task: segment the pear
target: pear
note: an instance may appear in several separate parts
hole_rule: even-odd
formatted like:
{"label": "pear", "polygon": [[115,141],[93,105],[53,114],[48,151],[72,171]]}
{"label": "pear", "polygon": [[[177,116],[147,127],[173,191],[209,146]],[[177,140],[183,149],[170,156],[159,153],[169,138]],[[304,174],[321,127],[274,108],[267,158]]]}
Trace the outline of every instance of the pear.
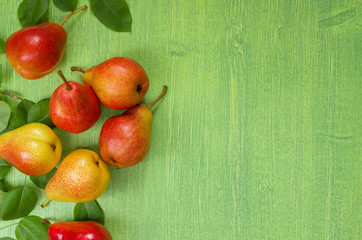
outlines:
{"label": "pear", "polygon": [[32,176],[38,176],[43,175],[51,171],[58,163],[61,157],[62,151],[62,145],[59,138],[51,128],[41,123],[30,123],[11,131],[1,135],[0,138],[0,157],[11,164],[20,171],[25,174]]}
{"label": "pear", "polygon": [[63,160],[59,166],[54,176],[50,179],[45,188],[45,192],[48,198],[42,205],[42,208],[46,206],[50,200],[61,202],[86,202],[95,200],[104,193],[108,186],[110,181],[110,173],[108,165],[100,158],[98,154],[93,151],[86,149],[79,149],[72,152],[66,157]]}
{"label": "pear", "polygon": [[49,225],[48,235],[51,240],[74,240],[78,239],[91,240],[112,240],[112,237],[109,231],[101,224],[97,222],[93,221],[87,221],[65,222],[57,222],[53,224],[46,220],[43,220],[43,222]]}
{"label": "pear", "polygon": [[99,140],[99,149],[102,159],[111,165],[123,168],[132,166],[142,161],[149,151],[151,143],[152,114],[150,110],[165,94],[167,90],[167,86],[164,86],[163,91],[159,97],[154,102],[148,106],[141,104],[127,110],[123,114],[109,118],[102,127]]}
{"label": "pear", "polygon": [[86,71],[78,67],[72,67],[71,71],[79,71],[84,73],[83,78],[84,83],[92,88],[97,96],[101,103],[109,108],[117,110],[122,110],[130,108],[141,102],[149,87],[149,80],[145,71],[139,63],[132,59],[121,57],[114,57],[92,67]]}
{"label": "pear", "polygon": [[67,81],[61,71],[60,69],[58,72],[64,83],[55,90],[52,95],[49,106],[49,112],[52,122],[58,127],[66,131],[73,133],[79,133],[87,130],[93,126],[97,121],[101,113],[100,105],[95,94],[91,88],[83,84],[72,81]]}
{"label": "pear", "polygon": [[85,6],[76,10],[66,17],[61,24],[59,24],[48,22],[36,25],[26,27],[14,33],[7,39],[5,48],[7,57],[9,62],[14,68],[19,75],[26,79],[32,80],[41,78],[49,74],[58,67],[63,57],[65,51],[67,40],[67,33],[63,27],[63,24],[74,14],[88,8]]}

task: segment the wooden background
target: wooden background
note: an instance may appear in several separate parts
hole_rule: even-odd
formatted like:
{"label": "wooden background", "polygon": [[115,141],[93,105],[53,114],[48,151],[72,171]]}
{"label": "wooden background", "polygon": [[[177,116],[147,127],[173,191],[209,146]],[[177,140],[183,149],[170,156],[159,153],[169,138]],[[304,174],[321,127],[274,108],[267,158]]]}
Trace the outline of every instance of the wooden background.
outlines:
{"label": "wooden background", "polygon": [[[166,96],[154,109],[152,147],[145,161],[138,165],[127,169],[111,168],[112,179],[108,190],[98,199],[105,212],[106,224],[115,240],[128,239],[196,239],[361,239],[362,177],[361,165],[362,93],[362,5],[360,0],[305,0],[287,1],[279,0],[259,1],[222,0],[216,1],[192,0],[128,0],[134,21],[132,33],[115,33],[101,25],[89,10],[74,17],[65,25],[69,39],[65,57],[60,67],[67,78],[81,82],[81,74],[70,72],[70,66],[90,67],[114,56],[123,56],[135,59],[144,67],[150,79],[150,88],[143,102],[149,103],[160,93],[164,84],[170,88]],[[13,91],[26,98],[36,101],[49,96],[61,81],[55,72],[38,81],[26,81],[16,74],[2,54],[0,58],[4,71],[3,90]],[[64,145],[64,156],[74,149],[87,147],[97,151],[98,136],[102,125],[107,118],[120,113],[103,107],[101,119],[90,131],[76,135],[56,129]],[[0,1],[0,37],[5,39],[12,33],[20,29],[16,13],[20,1]],[[55,221],[72,220],[74,203],[52,203],[44,209],[38,207],[31,213]],[[14,169],[6,179],[15,186],[23,183],[25,177]],[[50,20],[59,23],[67,14],[51,7]],[[0,236],[14,236],[14,226],[0,231]],[[37,190],[40,204],[45,198],[43,191]],[[1,222],[0,228],[16,221]],[[89,3],[84,0],[78,5]]]}

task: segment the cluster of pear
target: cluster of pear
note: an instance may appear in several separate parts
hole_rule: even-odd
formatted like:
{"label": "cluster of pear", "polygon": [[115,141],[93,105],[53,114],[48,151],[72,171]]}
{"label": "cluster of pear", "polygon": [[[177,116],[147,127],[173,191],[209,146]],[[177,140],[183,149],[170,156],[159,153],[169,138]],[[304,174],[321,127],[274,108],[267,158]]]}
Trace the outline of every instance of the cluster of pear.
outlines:
{"label": "cluster of pear", "polygon": [[[152,114],[150,110],[166,93],[168,87],[164,86],[162,93],[154,102],[147,106],[140,103],[149,88],[149,80],[145,71],[137,62],[131,59],[122,57],[114,57],[85,71],[77,67],[72,67],[72,71],[79,71],[83,73],[84,84],[67,80],[59,69],[58,73],[64,82],[52,94],[49,106],[49,114],[54,124],[61,129],[73,133],[78,133],[88,130],[97,122],[101,114],[100,101],[104,106],[117,110],[126,110],[120,115],[109,118],[102,126],[99,139],[99,147],[100,157],[96,152],[85,149],[79,149],[72,152],[63,159],[54,175],[46,185],[45,192],[48,198],[42,205],[44,207],[51,200],[57,201],[84,202],[91,201],[101,196],[108,186],[110,181],[110,172],[107,164],[122,168],[132,166],[142,161],[149,151],[151,140]],[[38,79],[54,71],[59,65],[64,54],[67,38],[63,25],[73,14],[87,8],[83,7],[70,14],[60,25],[53,23],[47,23],[26,27],[11,35],[6,42],[6,54],[10,63],[23,78],[30,79]],[[62,154],[62,144],[59,138],[52,129],[42,123],[30,123],[0,136],[0,157],[7,161],[20,171],[31,176],[38,176],[46,174],[58,165]]]}
{"label": "cluster of pear", "polygon": [[123,168],[132,166],[142,161],[149,151],[151,140],[152,114],[150,110],[155,103],[166,93],[166,86],[158,98],[148,106],[140,103],[147,91],[149,84],[148,78],[143,68],[133,60],[121,57],[114,57],[85,71],[75,67],[71,69],[83,72],[83,84],[66,80],[62,73],[58,71],[64,82],[53,93],[50,101],[49,110],[50,116],[54,124],[61,129],[74,133],[80,133],[92,127],[98,121],[101,111],[98,99],[104,105],[117,110],[126,110],[122,114],[109,118],[102,126],[99,139],[99,148],[100,156],[91,150],[79,149],[72,152],[62,161],[57,171],[48,183],[45,189],[48,200],[42,205],[45,206],[49,200],[61,201],[86,202],[98,198],[105,190],[109,183],[110,175],[107,163],[114,166]]}

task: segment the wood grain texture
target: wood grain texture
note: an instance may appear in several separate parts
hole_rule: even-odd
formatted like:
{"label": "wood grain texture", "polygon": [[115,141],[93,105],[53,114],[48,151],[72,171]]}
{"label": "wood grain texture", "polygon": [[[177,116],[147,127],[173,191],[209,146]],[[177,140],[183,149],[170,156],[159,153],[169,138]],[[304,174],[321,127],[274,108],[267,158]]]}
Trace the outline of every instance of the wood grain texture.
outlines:
{"label": "wood grain texture", "polygon": [[[123,169],[111,168],[112,179],[109,189],[98,199],[105,212],[106,225],[116,240],[161,239],[359,239],[361,235],[362,177],[362,107],[362,61],[362,10],[360,0],[322,0],[316,1],[300,0],[294,1],[272,0],[267,1],[237,0],[212,1],[128,0],[134,21],[133,33],[115,33],[103,27],[89,11],[72,18],[65,26],[69,35],[66,55],[60,67],[67,78],[81,82],[81,76],[68,70],[74,65],[87,68],[114,56],[123,56],[135,59],[144,67],[150,78],[150,88],[143,102],[149,103],[159,94],[164,84],[170,87],[166,97],[155,107],[151,150],[144,162],[134,167]],[[0,59],[4,69],[3,88],[35,101],[49,96],[61,82],[55,72],[39,81],[29,81],[19,78],[1,54]],[[101,118],[90,131],[76,135],[56,130],[64,144],[64,156],[74,149],[86,147],[96,150],[100,128],[107,118],[120,113],[103,107]],[[0,37],[5,38],[20,28],[16,15],[18,1],[0,1]],[[36,208],[32,213],[55,221],[72,220],[74,203],[52,203],[45,209]],[[23,182],[23,175],[13,169],[7,180],[15,186]],[[66,14],[51,8],[50,19],[59,23]],[[14,236],[14,226],[0,231],[0,236]],[[37,190],[40,201],[44,199],[44,192]],[[0,221],[0,228],[13,222]]]}

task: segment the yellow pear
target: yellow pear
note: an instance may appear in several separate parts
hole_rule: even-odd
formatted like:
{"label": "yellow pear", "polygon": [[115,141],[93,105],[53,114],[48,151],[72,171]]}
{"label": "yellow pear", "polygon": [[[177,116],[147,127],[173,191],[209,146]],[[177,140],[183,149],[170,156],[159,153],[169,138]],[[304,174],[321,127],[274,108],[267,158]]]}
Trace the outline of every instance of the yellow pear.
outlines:
{"label": "yellow pear", "polygon": [[79,149],[72,152],[66,157],[64,158],[54,176],[50,179],[45,188],[45,192],[48,198],[42,205],[44,208],[50,200],[61,202],[86,202],[94,200],[101,196],[108,186],[110,181],[110,173],[108,165],[100,158],[98,154],[93,151],[86,149]]}
{"label": "yellow pear", "polygon": [[5,133],[0,136],[0,157],[11,164],[23,173],[32,176],[38,176],[43,175],[51,171],[58,163],[61,157],[62,151],[62,145],[59,138],[51,128],[44,124],[40,123],[30,123],[9,132]]}

